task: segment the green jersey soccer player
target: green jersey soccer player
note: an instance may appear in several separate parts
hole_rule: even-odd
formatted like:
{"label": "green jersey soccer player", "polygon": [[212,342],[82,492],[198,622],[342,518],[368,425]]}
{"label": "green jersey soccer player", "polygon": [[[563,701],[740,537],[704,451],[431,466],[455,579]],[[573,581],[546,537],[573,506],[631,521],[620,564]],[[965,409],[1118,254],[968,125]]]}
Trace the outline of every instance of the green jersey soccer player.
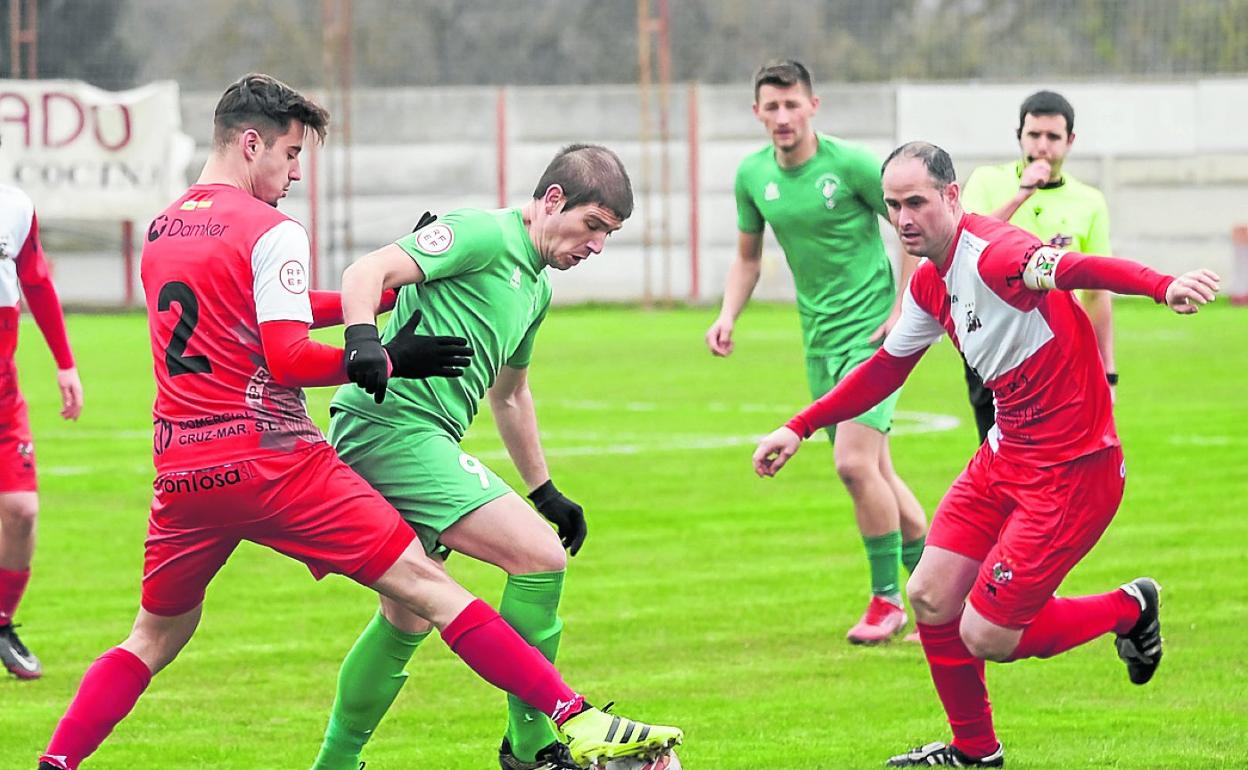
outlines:
{"label": "green jersey soccer player", "polygon": [[[563,627],[558,614],[568,550],[575,556],[587,534],[582,508],[555,489],[544,461],[527,374],[536,335],[552,299],[547,267],[565,270],[602,251],[608,235],[621,227],[633,208],[631,186],[620,159],[604,147],[574,144],[560,152],[546,170],[531,201],[521,208],[492,211],[460,209],[361,259],[343,274],[343,309],[349,335],[371,336],[377,357],[382,356],[370,296],[400,286],[396,309],[381,339],[393,338],[404,320],[419,312],[422,332],[467,338],[474,354],[461,377],[416,383],[387,377],[385,363],[336,394],[331,405],[330,439],[340,457],[393,504],[413,527],[431,556],[454,550],[500,567],[509,574],[498,612],[522,637],[553,662]],[[339,677],[339,689],[316,770],[357,770],[359,752],[402,687],[407,661],[430,630],[428,622],[384,599],[380,611],[349,652]],[[578,767],[591,759],[658,751],[680,741],[680,730],[661,727],[609,730],[604,744],[564,746],[547,715],[509,697],[509,720],[499,759],[504,770]],[[558,534],[483,462],[462,450],[459,443],[487,395],[500,434],[539,512],[558,527]]]}
{"label": "green jersey soccer player", "polygon": [[[759,278],[764,225],[769,223],[786,256],[794,278],[805,347],[808,380],[813,398],[819,398],[874,352],[900,314],[895,275],[881,240],[878,217],[887,217],[882,195],[878,161],[863,148],[816,132],[810,124],[819,104],[806,68],[793,60],[768,63],[756,73],[754,111],[773,142],[740,163],[735,183],[739,236],[738,256],[729,270],[721,312],[705,336],[713,354],[724,357],[733,351],[733,327]],[[870,565],[871,598],[866,612],[846,636],[856,644],[883,642],[901,631],[907,622],[901,599],[900,565],[913,569],[922,551],[927,524],[919,503],[893,469],[887,440],[898,392],[873,409],[830,430],[837,471],[850,494]],[[907,281],[916,261],[906,257],[901,281]]]}

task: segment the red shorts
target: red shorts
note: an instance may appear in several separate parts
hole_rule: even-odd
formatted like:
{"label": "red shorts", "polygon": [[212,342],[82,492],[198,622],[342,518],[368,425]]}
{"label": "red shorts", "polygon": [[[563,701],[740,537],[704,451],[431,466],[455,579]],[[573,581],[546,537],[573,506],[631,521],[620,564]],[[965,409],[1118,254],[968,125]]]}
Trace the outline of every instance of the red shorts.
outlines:
{"label": "red shorts", "polygon": [[395,509],[341,460],[327,443],[296,453],[232,463],[195,471],[167,473],[157,476],[145,550],[142,607],[163,617],[185,613],[202,602],[206,587],[242,539],[258,543],[305,563],[316,578],[338,572],[366,585],[373,583],[393,564],[416,535]]}
{"label": "red shorts", "polygon": [[0,396],[0,492],[37,492],[37,484],[34,448],[26,404],[22,396],[15,388],[15,382],[8,384],[3,382],[4,376],[0,372],[0,390],[8,385],[14,389]]}
{"label": "red shorts", "polygon": [[1000,457],[985,443],[938,505],[926,542],[981,562],[979,573],[968,597],[973,608],[993,624],[1016,629],[1029,625],[1066,576],[1099,539],[1114,516],[1121,501],[1125,480],[1125,467],[1121,447],[1107,448],[1067,463],[1041,468],[1016,464]]}

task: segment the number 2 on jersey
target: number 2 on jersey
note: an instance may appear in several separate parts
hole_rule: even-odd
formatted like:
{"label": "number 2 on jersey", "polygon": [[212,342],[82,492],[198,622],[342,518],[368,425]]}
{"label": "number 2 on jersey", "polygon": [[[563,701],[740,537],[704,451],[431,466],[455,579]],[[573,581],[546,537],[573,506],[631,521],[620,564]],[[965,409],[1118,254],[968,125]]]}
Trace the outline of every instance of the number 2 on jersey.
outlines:
{"label": "number 2 on jersey", "polygon": [[180,316],[165,350],[165,361],[170,377],[191,373],[212,373],[212,367],[206,355],[184,355],[198,320],[198,301],[191,288],[185,283],[173,280],[162,287],[158,296],[158,308],[161,312],[170,310],[173,302],[180,304]]}

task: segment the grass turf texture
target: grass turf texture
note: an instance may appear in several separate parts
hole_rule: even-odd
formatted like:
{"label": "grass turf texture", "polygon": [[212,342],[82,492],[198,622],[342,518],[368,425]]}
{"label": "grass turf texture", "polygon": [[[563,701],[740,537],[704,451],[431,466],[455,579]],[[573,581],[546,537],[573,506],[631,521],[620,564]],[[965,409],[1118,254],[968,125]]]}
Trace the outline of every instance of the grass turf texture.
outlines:
{"label": "grass turf texture", "polygon": [[[590,539],[572,564],[563,609],[567,625],[559,665],[571,683],[597,703],[615,699],[624,715],[682,725],[688,737],[680,756],[689,769],[878,767],[889,754],[948,735],[919,647],[901,643],[869,649],[850,647],[842,637],[866,604],[868,581],[863,548],[824,439],[813,440],[776,480],[759,480],[749,470],[753,442],[806,402],[799,337],[792,307],[752,305],[739,324],[735,355],[714,361],[701,342],[713,310],[558,309],[545,324],[531,376],[554,478],[588,512]],[[1107,638],[1052,660],[988,666],[991,691],[1011,767],[1205,768],[1240,765],[1248,751],[1248,664],[1245,500],[1248,496],[1248,312],[1218,305],[1181,319],[1143,302],[1121,301],[1117,308],[1118,415],[1129,471],[1125,505],[1104,540],[1062,586],[1064,595],[1106,590],[1143,573],[1163,583],[1166,660],[1150,686],[1132,687]],[[136,608],[150,479],[150,360],[143,316],[72,316],[68,323],[86,390],[86,411],[77,426],[59,421],[51,362],[32,326],[25,325],[19,363],[38,446],[43,508],[33,582],[19,615],[23,637],[44,661],[46,677],[30,684],[0,678],[0,768],[32,767],[91,659],[126,636]],[[307,768],[318,748],[340,660],[375,608],[372,593],[336,576],[315,585],[302,565],[244,543],[210,589],[200,632],[85,768]],[[491,768],[503,725],[503,697],[472,675],[436,638],[417,653],[408,685],[365,754],[371,768]],[[947,341],[931,350],[902,394],[901,410],[957,416],[963,423],[952,431],[898,434],[892,444],[895,464],[929,512],[975,448],[960,366]],[[465,443],[507,479],[518,481],[485,414]],[[503,585],[502,573],[459,556],[450,569],[473,590],[495,603]],[[310,393],[311,413],[324,425],[329,390]]]}

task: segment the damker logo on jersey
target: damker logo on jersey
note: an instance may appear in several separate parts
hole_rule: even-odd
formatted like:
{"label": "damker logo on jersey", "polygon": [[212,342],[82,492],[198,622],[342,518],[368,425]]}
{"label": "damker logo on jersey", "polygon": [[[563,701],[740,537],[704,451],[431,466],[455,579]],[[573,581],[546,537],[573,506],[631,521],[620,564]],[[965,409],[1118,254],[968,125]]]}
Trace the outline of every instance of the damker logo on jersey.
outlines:
{"label": "damker logo on jersey", "polygon": [[308,286],[306,271],[303,265],[295,260],[289,260],[282,265],[279,271],[279,278],[282,286],[289,292],[296,295],[306,293]]}
{"label": "damker logo on jersey", "polygon": [[240,466],[219,466],[215,468],[196,471],[165,474],[157,478],[154,483],[155,490],[169,494],[180,493],[194,493],[219,489],[252,479],[252,473],[247,468]]}
{"label": "damker logo on jersey", "polygon": [[450,249],[454,242],[454,234],[452,228],[446,224],[438,223],[417,231],[415,241],[417,247],[426,254],[434,255],[443,253]]}

